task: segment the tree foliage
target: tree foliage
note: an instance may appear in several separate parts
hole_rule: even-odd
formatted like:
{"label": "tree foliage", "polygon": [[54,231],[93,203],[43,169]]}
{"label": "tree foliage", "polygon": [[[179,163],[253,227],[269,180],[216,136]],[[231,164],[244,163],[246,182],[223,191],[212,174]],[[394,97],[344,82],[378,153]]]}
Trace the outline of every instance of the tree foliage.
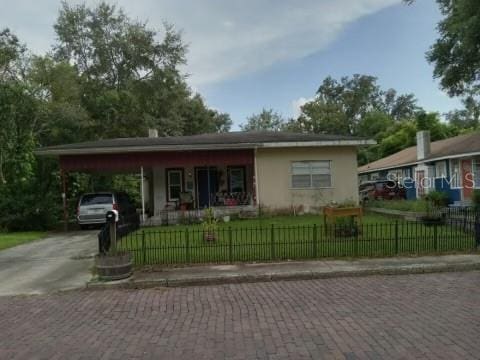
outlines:
{"label": "tree foliage", "polygon": [[324,79],[318,90],[314,99],[302,106],[300,116],[294,121],[289,123],[289,128],[314,133],[327,133],[373,137],[390,125],[391,123],[405,119],[412,118],[419,109],[413,94],[406,94],[398,95],[394,89],[382,90],[377,83],[377,78],[367,75],[356,74],[351,77],[344,77],[339,80],[328,77]]}
{"label": "tree foliage", "polygon": [[[35,157],[32,152],[36,147],[104,138],[146,136],[149,128],[157,128],[161,136],[228,131],[231,125],[230,116],[209,108],[201,96],[190,89],[179,69],[185,62],[186,47],[179,32],[166,23],[160,35],[143,22],[131,20],[120,8],[104,3],[91,7],[63,2],[54,28],[57,36],[52,52],[44,55],[31,55],[17,37],[8,29],[0,30],[0,229],[17,229],[46,228],[54,226],[61,208],[59,172],[57,161]],[[139,180],[137,175],[105,176],[70,174],[68,180],[68,197],[72,199],[83,191],[106,190],[132,190],[138,194]]]}
{"label": "tree foliage", "polygon": [[285,121],[281,115],[272,109],[264,109],[258,114],[254,114],[247,118],[247,122],[240,127],[244,131],[260,131],[264,130],[269,131],[280,131],[285,125]]}
{"label": "tree foliage", "polygon": [[427,55],[427,60],[434,65],[434,76],[440,79],[441,87],[445,90],[452,96],[473,94],[478,94],[480,89],[480,54],[478,50],[480,46],[480,38],[478,35],[480,32],[480,2],[477,0],[437,0],[441,12],[444,18],[439,23],[437,27],[440,36],[433,45]]}

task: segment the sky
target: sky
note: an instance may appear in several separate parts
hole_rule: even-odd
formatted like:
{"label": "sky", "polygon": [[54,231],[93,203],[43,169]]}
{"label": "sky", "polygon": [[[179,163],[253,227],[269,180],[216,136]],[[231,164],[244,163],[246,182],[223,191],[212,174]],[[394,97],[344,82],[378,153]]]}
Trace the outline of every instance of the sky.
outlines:
{"label": "sky", "polygon": [[[425,53],[437,38],[436,25],[441,18],[435,0],[418,0],[413,6],[406,6],[399,0],[127,0],[118,0],[111,3],[121,6],[130,17],[147,22],[149,26],[159,31],[159,41],[164,21],[169,22],[182,32],[184,40],[189,46],[188,63],[183,70],[188,76],[188,84],[203,96],[209,106],[231,115],[236,130],[252,114],[271,108],[287,117],[296,116],[302,104],[312,98],[324,78],[330,75],[337,79],[357,73],[376,76],[383,89],[394,88],[400,93],[415,93],[418,104],[427,110],[443,113],[461,106],[459,99],[452,99],[439,89],[438,82],[432,78],[433,68],[425,59]],[[53,28],[61,2],[56,0],[29,1],[25,0],[0,0],[0,28],[9,27],[35,54],[42,54],[49,50],[55,41]],[[95,5],[99,1],[87,0],[87,5]]]}

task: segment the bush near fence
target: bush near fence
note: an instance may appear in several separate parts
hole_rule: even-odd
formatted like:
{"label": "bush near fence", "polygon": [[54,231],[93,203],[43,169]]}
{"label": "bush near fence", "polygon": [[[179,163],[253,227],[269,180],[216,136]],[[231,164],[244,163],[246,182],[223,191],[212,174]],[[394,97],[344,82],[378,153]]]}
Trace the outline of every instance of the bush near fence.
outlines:
{"label": "bush near fence", "polygon": [[154,231],[142,230],[123,236],[119,243],[120,248],[133,252],[136,265],[158,265],[201,263],[223,263],[309,259],[351,257],[373,257],[418,254],[473,251],[476,247],[475,232],[470,230],[475,226],[464,229],[461,225],[465,223],[461,219],[459,224],[451,221],[444,225],[426,226],[417,222],[396,222],[360,225],[352,230],[353,227],[308,225],[296,226],[278,226],[219,228],[216,233],[216,240],[209,242],[204,240],[204,230],[200,227],[191,227],[180,230],[169,228]]}

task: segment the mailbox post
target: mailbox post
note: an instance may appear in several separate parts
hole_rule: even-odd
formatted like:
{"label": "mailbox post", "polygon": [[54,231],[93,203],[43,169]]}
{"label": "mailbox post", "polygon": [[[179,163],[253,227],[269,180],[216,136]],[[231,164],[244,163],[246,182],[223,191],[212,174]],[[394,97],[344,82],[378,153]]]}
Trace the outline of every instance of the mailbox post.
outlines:
{"label": "mailbox post", "polygon": [[111,210],[106,213],[106,220],[109,227],[110,243],[111,247],[111,251],[112,253],[116,253],[116,237],[117,224],[119,220],[119,215],[117,210]]}

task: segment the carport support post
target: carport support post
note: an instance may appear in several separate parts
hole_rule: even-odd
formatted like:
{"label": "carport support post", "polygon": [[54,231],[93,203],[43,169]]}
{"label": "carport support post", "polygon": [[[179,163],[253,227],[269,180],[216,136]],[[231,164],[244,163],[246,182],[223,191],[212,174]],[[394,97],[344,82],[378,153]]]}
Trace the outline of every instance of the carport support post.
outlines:
{"label": "carport support post", "polygon": [[67,193],[66,195],[67,189],[67,181],[66,177],[67,175],[65,171],[61,169],[60,173],[62,184],[62,197],[63,209],[63,213],[64,231],[68,231],[68,214],[67,197]]}
{"label": "carport support post", "polygon": [[140,169],[141,173],[141,193],[142,211],[142,224],[144,224],[145,220],[145,203],[144,184],[144,170],[142,165]]}

